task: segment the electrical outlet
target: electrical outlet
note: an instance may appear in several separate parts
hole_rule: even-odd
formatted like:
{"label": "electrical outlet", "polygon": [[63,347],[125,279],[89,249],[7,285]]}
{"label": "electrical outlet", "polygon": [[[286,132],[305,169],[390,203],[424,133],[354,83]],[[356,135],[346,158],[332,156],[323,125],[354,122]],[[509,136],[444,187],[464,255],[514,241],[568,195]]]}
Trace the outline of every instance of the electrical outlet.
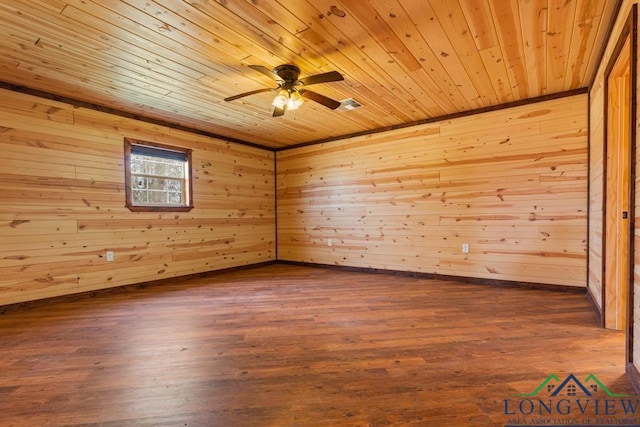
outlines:
{"label": "electrical outlet", "polygon": [[469,244],[467,243],[463,243],[462,246],[462,252],[465,253],[469,253]]}
{"label": "electrical outlet", "polygon": [[112,251],[107,251],[106,254],[106,261],[108,262],[112,262],[114,259],[114,252]]}
{"label": "electrical outlet", "polygon": [[328,246],[332,246],[332,239],[327,239],[327,244]]}

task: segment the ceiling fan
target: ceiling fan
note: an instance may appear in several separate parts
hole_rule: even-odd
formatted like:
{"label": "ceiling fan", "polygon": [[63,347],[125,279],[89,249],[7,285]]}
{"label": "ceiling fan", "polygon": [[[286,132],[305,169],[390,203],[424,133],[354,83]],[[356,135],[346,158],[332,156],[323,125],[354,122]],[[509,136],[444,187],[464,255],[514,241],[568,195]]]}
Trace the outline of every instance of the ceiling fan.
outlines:
{"label": "ceiling fan", "polygon": [[249,65],[249,67],[266,75],[278,83],[277,87],[271,88],[264,88],[251,91],[225,98],[224,101],[229,102],[244,97],[264,92],[273,91],[279,91],[272,103],[274,107],[273,117],[282,116],[286,110],[292,110],[298,108],[303,102],[303,97],[314,101],[331,109],[337,109],[341,103],[318,93],[305,89],[305,87],[315,84],[332,82],[344,80],[343,76],[339,73],[335,71],[299,78],[300,70],[297,66],[289,64],[276,66],[272,71],[261,65]]}

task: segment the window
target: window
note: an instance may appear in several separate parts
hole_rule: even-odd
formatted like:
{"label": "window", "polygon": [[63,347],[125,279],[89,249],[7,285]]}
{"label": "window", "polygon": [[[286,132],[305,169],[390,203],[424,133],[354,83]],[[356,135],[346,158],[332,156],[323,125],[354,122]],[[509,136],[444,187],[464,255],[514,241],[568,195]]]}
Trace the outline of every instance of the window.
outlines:
{"label": "window", "polygon": [[191,150],[154,143],[125,138],[125,180],[126,206],[132,211],[188,211],[192,209],[191,158]]}

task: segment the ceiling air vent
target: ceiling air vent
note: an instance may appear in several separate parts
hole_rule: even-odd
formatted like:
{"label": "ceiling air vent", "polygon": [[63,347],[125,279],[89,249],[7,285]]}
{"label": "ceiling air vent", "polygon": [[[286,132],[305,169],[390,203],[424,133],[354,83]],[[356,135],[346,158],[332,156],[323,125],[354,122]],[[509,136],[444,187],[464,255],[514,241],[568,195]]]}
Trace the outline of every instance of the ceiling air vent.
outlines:
{"label": "ceiling air vent", "polygon": [[351,98],[340,101],[340,106],[337,110],[347,111],[356,109],[362,107],[362,104],[361,104],[357,101]]}

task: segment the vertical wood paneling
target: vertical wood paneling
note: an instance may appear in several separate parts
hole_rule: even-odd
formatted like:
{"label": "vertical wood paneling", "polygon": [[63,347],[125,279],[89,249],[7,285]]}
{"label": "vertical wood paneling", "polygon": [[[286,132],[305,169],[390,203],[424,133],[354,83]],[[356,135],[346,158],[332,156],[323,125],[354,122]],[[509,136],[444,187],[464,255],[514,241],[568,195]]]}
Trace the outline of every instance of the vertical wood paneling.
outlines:
{"label": "vertical wood paneling", "polygon": [[[523,99],[530,96],[527,85],[519,83],[526,81],[525,53],[523,39],[523,32],[520,31],[520,22],[526,21],[527,17],[520,18],[517,1],[512,0],[508,1],[492,1],[492,10],[503,52],[505,57],[513,57],[514,60],[507,70],[510,86],[513,90],[513,98],[518,99]],[[500,102],[507,102],[504,99]],[[492,75],[489,80],[493,79]]]}
{"label": "vertical wood paneling", "polygon": [[[280,259],[296,261],[576,286],[585,286],[586,269],[587,145],[587,95],[579,95],[514,108],[323,144],[281,151],[277,153],[278,249]],[[470,253],[464,254],[461,250],[462,243],[470,243]]]}
{"label": "vertical wood paneling", "polygon": [[605,95],[605,78],[604,74],[607,63],[611,60],[612,52],[621,32],[632,2],[625,2],[625,5],[619,14],[619,19],[610,37],[608,46],[590,92],[590,199],[589,204],[590,222],[589,226],[590,240],[589,244],[590,252],[589,258],[590,272],[589,288],[597,302],[601,305],[602,277],[602,238],[603,218],[602,214],[603,202],[602,190],[604,185],[604,144]]}
{"label": "vertical wood paneling", "polygon": [[[605,221],[602,210],[604,200],[602,191],[605,185],[603,168],[607,161],[604,157],[604,142],[605,136],[604,121],[606,117],[605,106],[605,71],[612,58],[617,43],[623,33],[628,18],[636,1],[632,0],[625,0],[618,15],[618,19],[610,35],[608,44],[590,92],[590,174],[589,207],[589,266],[588,287],[589,291],[597,305],[602,311],[603,273],[605,260],[603,256],[603,240],[602,229]],[[634,337],[632,351],[632,359],[636,369],[640,369],[640,282],[638,248],[640,237],[637,227],[639,223],[640,196],[636,172],[635,213],[636,230],[633,239],[633,248],[635,255],[633,271],[633,280],[634,298],[631,302],[634,308],[631,328],[634,332]],[[637,162],[640,157],[637,150],[640,145],[637,140],[638,134],[636,132],[636,171],[639,171]],[[632,98],[636,103],[640,97],[637,92]],[[640,117],[636,116],[636,122],[640,123]],[[636,114],[640,112],[637,107]]]}
{"label": "vertical wood paneling", "polygon": [[[274,165],[273,152],[242,146],[51,101],[3,90],[0,96],[0,178],[4,185],[0,197],[0,305],[53,296],[262,262],[275,259]],[[124,205],[123,137],[153,141],[191,148],[193,152],[194,209],[187,213],[152,213],[130,212]],[[104,256],[107,250],[115,252],[115,261],[107,263]]]}
{"label": "vertical wood paneling", "polygon": [[567,73],[568,58],[564,56],[563,52],[570,51],[572,36],[575,29],[573,22],[573,18],[575,14],[576,2],[560,0],[550,0],[548,12],[548,27],[547,34],[549,39],[548,44],[548,57],[546,62],[547,68],[547,88],[551,93],[562,90]]}
{"label": "vertical wood paneling", "polygon": [[526,73],[529,90],[528,94],[544,93],[546,89],[546,64],[547,60],[546,51],[548,44],[547,30],[548,26],[548,15],[547,0],[527,0],[529,1],[518,2],[520,9],[520,22],[523,27],[523,38],[524,59],[526,66]]}
{"label": "vertical wood paneling", "polygon": [[589,179],[589,256],[588,289],[597,306],[602,308],[603,264],[603,224],[604,218],[603,211],[604,195],[603,191],[604,169],[604,104],[604,76],[602,79],[595,82],[590,95],[590,102]]}

